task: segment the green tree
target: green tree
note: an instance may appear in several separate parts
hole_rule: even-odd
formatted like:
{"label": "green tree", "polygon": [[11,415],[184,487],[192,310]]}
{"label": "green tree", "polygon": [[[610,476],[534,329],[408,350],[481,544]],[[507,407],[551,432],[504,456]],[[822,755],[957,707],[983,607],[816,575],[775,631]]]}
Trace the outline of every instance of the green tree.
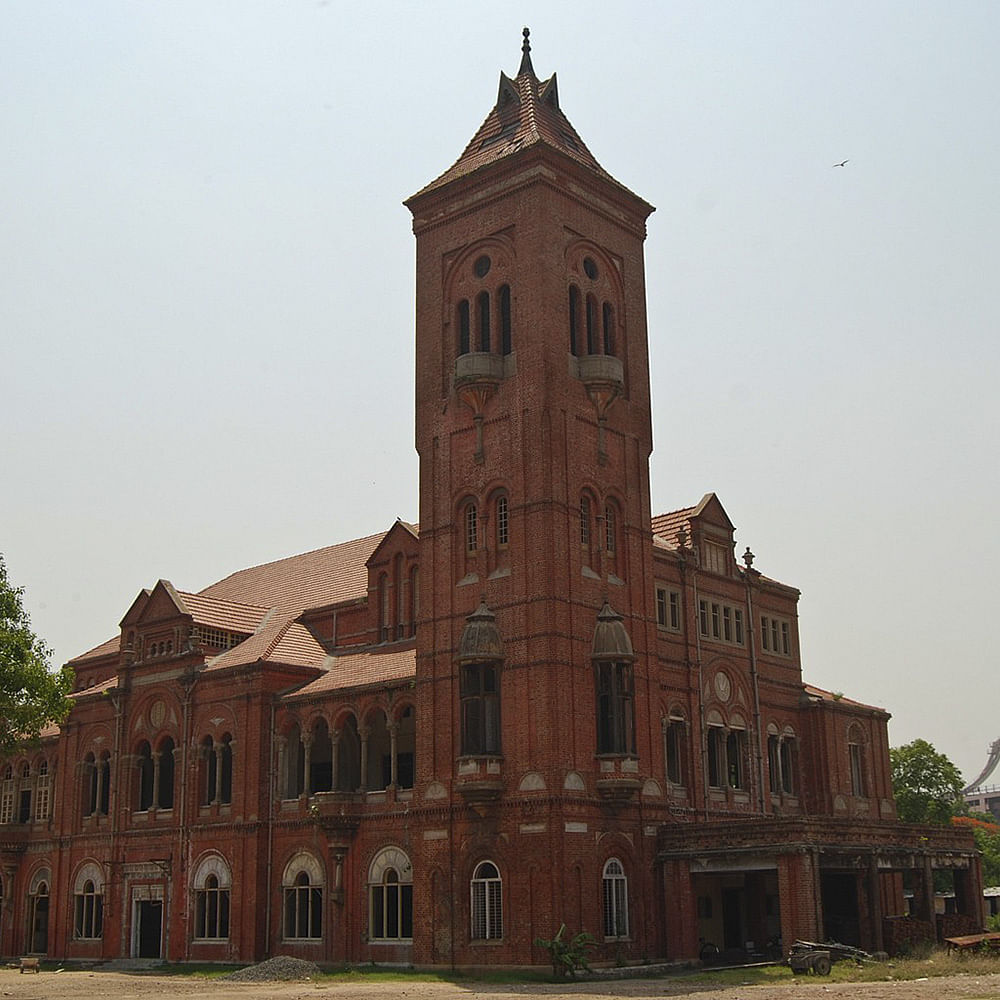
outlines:
{"label": "green tree", "polygon": [[0,758],[6,756],[19,746],[36,739],[47,723],[63,721],[71,706],[66,694],[72,689],[73,671],[67,666],[56,672],[50,670],[51,651],[32,631],[29,617],[22,605],[23,588],[13,587],[8,579],[5,561],[0,554]]}
{"label": "green tree", "polygon": [[960,772],[944,754],[939,753],[926,740],[918,739],[904,746],[890,749],[893,787],[899,818],[912,823],[947,824],[953,816],[966,812],[962,796],[963,780]]}

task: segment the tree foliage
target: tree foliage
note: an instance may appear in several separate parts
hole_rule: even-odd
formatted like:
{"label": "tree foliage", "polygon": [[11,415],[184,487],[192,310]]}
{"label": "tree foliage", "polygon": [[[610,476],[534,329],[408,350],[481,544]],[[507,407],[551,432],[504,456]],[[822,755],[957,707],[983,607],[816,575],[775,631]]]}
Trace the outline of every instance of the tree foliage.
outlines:
{"label": "tree foliage", "polygon": [[66,694],[72,689],[73,671],[67,666],[54,673],[50,668],[51,651],[32,631],[29,617],[22,604],[23,589],[12,586],[8,579],[5,561],[0,554],[0,758],[8,755],[19,746],[37,739],[47,723],[64,719],[71,706]]}
{"label": "tree foliage", "polygon": [[966,811],[962,796],[963,780],[958,768],[943,754],[939,753],[926,740],[918,739],[904,746],[890,749],[893,788],[899,818],[907,822],[937,824],[947,824],[953,817]]}

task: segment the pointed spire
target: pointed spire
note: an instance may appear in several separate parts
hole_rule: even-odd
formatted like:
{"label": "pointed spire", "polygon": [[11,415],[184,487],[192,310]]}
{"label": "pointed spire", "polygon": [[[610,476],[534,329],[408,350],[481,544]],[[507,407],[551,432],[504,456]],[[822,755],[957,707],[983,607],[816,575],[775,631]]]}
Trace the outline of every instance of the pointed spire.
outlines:
{"label": "pointed spire", "polygon": [[529,39],[530,31],[529,27],[524,27],[522,31],[523,38],[522,49],[522,58],[518,72],[518,76],[526,74],[535,75],[530,56],[530,52],[531,48]]}

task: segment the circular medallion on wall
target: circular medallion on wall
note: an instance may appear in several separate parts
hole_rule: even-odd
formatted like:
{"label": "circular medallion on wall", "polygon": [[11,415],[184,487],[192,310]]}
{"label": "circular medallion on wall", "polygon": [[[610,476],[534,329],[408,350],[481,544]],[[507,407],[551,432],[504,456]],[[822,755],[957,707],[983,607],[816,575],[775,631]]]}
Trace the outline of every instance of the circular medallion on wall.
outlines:
{"label": "circular medallion on wall", "polygon": [[149,716],[151,724],[155,728],[161,727],[166,717],[166,706],[162,701],[158,700],[151,705]]}
{"label": "circular medallion on wall", "polygon": [[724,672],[720,671],[715,674],[714,683],[715,690],[719,699],[724,702],[728,701],[731,695],[731,681]]}

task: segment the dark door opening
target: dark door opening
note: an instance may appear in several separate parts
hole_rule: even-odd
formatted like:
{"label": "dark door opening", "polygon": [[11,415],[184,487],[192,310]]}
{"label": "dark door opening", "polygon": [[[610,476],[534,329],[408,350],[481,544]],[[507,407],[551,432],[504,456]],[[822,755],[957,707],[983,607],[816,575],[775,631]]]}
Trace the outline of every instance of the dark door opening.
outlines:
{"label": "dark door opening", "polygon": [[162,900],[138,901],[136,915],[138,922],[137,945],[137,958],[161,958],[162,921],[163,905]]}
{"label": "dark door opening", "polygon": [[822,908],[825,934],[826,939],[854,946],[860,947],[860,929],[857,886],[857,878],[854,874],[844,873],[824,873],[821,880]]}
{"label": "dark door opening", "polygon": [[722,894],[723,924],[723,947],[726,952],[732,949],[742,949],[744,945],[743,922],[743,904],[744,890],[739,888],[724,888]]}

